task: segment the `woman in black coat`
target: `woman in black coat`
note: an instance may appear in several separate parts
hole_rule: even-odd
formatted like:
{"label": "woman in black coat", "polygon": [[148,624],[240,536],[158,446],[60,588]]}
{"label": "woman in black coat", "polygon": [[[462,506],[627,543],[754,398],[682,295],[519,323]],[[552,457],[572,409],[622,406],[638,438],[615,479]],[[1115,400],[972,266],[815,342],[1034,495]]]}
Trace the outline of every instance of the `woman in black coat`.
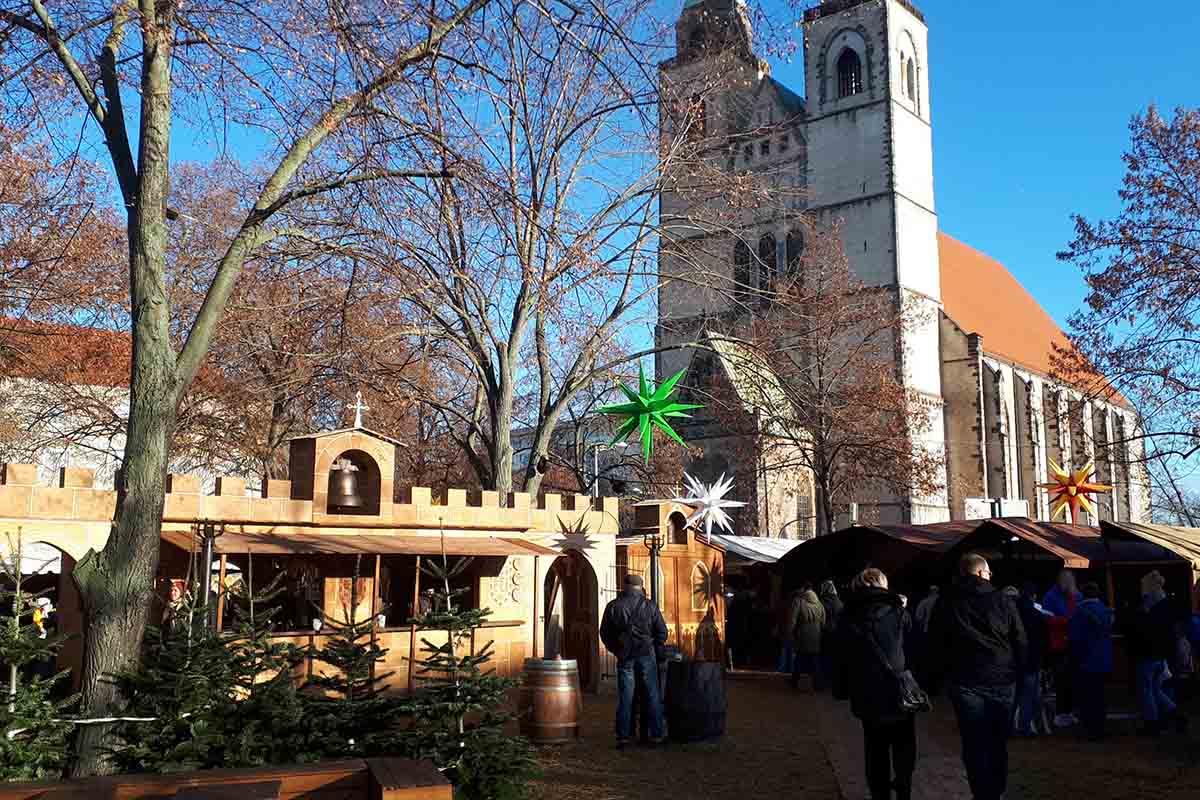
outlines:
{"label": "woman in black coat", "polygon": [[838,628],[837,667],[834,672],[834,697],[851,701],[851,711],[863,724],[867,781],[873,800],[889,800],[894,787],[896,800],[910,800],[916,756],[915,718],[912,713],[900,710],[899,682],[896,675],[906,669],[904,643],[910,622],[900,596],[889,591],[887,577],[879,569],[866,569],[855,578]]}

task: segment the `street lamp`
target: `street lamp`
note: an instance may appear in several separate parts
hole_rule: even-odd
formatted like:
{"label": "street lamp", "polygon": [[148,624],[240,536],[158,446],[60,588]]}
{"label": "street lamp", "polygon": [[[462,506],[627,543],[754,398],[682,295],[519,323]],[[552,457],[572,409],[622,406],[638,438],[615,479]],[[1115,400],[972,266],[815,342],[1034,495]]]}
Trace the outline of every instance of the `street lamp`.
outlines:
{"label": "street lamp", "polygon": [[621,442],[614,444],[595,443],[591,445],[592,450],[593,472],[592,497],[598,499],[599,473],[599,466],[598,455],[601,450],[615,450],[619,449],[623,451],[630,444],[626,442]]}
{"label": "street lamp", "polygon": [[665,543],[665,539],[660,530],[655,528],[654,532],[643,532],[643,543],[649,551],[650,591],[650,597],[653,603],[658,604],[659,586],[659,555]]}
{"label": "street lamp", "polygon": [[215,540],[225,533],[225,523],[216,523],[207,519],[198,525],[198,531],[203,540],[204,574],[204,584],[203,601],[210,626],[215,625],[215,605],[211,603],[212,593],[212,566]]}

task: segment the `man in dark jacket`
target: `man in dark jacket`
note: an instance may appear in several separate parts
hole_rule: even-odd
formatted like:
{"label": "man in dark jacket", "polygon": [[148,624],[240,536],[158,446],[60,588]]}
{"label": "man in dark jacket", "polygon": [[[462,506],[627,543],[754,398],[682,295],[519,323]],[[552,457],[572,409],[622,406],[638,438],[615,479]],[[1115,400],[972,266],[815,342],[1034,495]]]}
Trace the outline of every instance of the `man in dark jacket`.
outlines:
{"label": "man in dark jacket", "polygon": [[991,571],[985,558],[970,552],[960,560],[958,581],[943,595],[934,611],[930,633],[931,675],[936,683],[947,681],[947,692],[956,711],[962,744],[962,757],[975,800],[999,800],[1006,792],[1008,765],[1007,741],[1018,673],[1027,662],[1027,640],[1018,611],[1012,599],[990,585]]}
{"label": "man in dark jacket", "polygon": [[889,592],[887,577],[879,569],[866,569],[856,577],[837,628],[832,683],[834,698],[850,700],[852,712],[863,725],[865,767],[871,796],[876,800],[891,798],[893,786],[897,800],[911,800],[913,776],[916,758],[916,738],[914,714],[900,709],[898,674],[906,669],[904,641],[910,625],[899,595]]}
{"label": "man in dark jacket", "polygon": [[599,634],[605,647],[617,657],[618,703],[616,717],[617,749],[625,747],[633,736],[633,709],[635,690],[640,689],[645,704],[642,710],[649,722],[649,736],[652,744],[660,744],[664,737],[662,700],[659,688],[656,653],[665,645],[668,634],[664,618],[656,605],[646,598],[641,577],[632,573],[625,576],[622,594],[606,606]]}

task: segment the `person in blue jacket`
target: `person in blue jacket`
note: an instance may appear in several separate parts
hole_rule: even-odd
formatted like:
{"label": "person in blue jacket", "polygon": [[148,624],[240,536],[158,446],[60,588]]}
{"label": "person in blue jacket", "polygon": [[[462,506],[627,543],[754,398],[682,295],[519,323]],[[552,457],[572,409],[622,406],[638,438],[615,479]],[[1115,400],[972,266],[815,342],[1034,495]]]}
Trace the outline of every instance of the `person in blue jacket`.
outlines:
{"label": "person in blue jacket", "polygon": [[1107,710],[1104,683],[1113,668],[1113,641],[1114,612],[1103,603],[1099,586],[1093,581],[1082,586],[1082,599],[1069,621],[1068,631],[1072,660],[1076,667],[1075,686],[1075,701],[1079,717],[1088,738],[1098,740],[1104,736]]}

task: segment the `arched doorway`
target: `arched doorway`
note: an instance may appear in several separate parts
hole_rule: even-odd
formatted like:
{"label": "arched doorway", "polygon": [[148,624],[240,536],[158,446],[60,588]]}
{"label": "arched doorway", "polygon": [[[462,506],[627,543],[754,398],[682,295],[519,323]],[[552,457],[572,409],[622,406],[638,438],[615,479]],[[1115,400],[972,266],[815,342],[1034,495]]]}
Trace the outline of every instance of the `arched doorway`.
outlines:
{"label": "arched doorway", "polygon": [[560,656],[565,659],[573,659],[578,662],[581,687],[591,690],[597,685],[599,676],[599,607],[598,582],[594,570],[584,555],[577,550],[568,550],[554,561],[545,579],[544,638],[546,659]]}

